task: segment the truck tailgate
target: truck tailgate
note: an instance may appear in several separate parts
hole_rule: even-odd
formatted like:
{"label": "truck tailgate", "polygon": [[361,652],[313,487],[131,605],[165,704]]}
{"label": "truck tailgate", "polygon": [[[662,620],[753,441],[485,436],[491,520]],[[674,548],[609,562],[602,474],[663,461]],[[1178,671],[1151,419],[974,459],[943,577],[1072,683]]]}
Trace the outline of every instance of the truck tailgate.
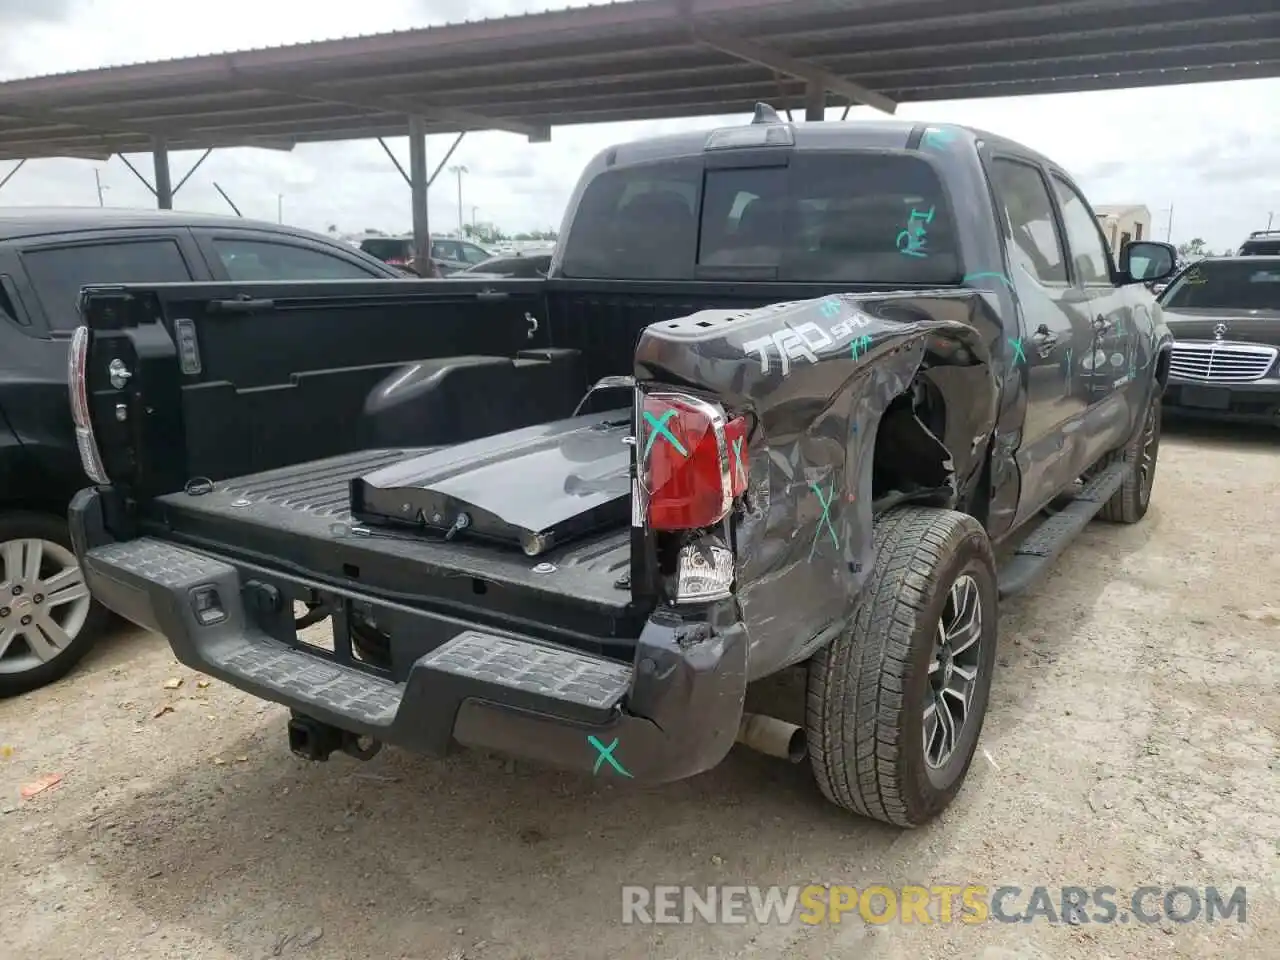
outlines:
{"label": "truck tailgate", "polygon": [[[494,623],[522,624],[534,614],[539,621],[556,625],[556,632],[594,643],[635,636],[628,622],[630,588],[616,585],[630,567],[628,527],[576,541],[535,560],[516,551],[460,541],[440,544],[413,534],[364,527],[351,521],[348,489],[353,478],[421,454],[421,449],[382,449],[357,452],[230,479],[207,486],[189,484],[186,491],[158,497],[152,514],[159,519],[147,525],[155,535],[223,555],[305,574],[320,581],[366,584],[369,593],[399,602],[448,609]],[[548,628],[529,624],[538,633],[548,633]]]}

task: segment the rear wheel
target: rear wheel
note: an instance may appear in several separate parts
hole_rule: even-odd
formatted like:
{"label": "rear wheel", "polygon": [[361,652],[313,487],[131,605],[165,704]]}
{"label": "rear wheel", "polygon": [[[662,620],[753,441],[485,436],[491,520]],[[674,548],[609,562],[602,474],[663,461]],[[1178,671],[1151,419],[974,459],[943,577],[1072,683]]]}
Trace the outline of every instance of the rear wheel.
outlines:
{"label": "rear wheel", "polygon": [[1153,395],[1135,433],[1123,447],[1110,455],[1099,467],[1104,468],[1120,461],[1126,465],[1124,484],[1103,507],[1097,516],[1106,521],[1130,524],[1138,522],[1146,515],[1150,502],[1157,464],[1162,423],[1162,409],[1159,396]]}
{"label": "rear wheel", "polygon": [[998,608],[995,563],[985,531],[974,518],[949,510],[909,507],[890,512],[874,528],[875,562],[846,631],[809,662],[806,728],[811,762],[820,789],[833,803],[860,814],[906,828],[923,824],[941,812],[956,795],[967,772],[984,721],[995,658]]}
{"label": "rear wheel", "polygon": [[60,679],[74,667],[101,634],[110,618],[108,612],[92,600],[70,543],[66,524],[54,516],[24,512],[0,513],[0,697],[21,694]]}

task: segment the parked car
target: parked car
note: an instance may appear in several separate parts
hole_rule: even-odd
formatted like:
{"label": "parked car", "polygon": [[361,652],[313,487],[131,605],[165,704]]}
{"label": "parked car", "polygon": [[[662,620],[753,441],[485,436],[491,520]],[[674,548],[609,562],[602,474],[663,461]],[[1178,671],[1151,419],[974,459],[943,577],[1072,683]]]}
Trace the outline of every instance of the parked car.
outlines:
{"label": "parked car", "polygon": [[550,266],[553,254],[549,252],[538,254],[515,254],[508,256],[495,257],[452,274],[453,277],[471,279],[532,279],[547,276]]}
{"label": "parked car", "polygon": [[390,265],[401,267],[405,267],[414,259],[414,252],[413,241],[411,237],[386,237],[377,236],[363,238],[359,243],[359,248],[366,253]]}
{"label": "parked car", "polygon": [[418,270],[412,237],[366,237],[359,242],[359,248],[366,253],[397,269],[402,275],[438,277],[444,275],[441,263],[432,259],[432,273],[425,274]]}
{"label": "parked car", "polygon": [[1280,256],[1280,230],[1268,230],[1252,231],[1247,239],[1238,250],[1238,256]]}
{"label": "parked car", "polygon": [[1174,339],[1169,385],[1164,401],[1165,409],[1185,416],[1280,425],[1280,256],[1253,254],[1235,257],[1206,258],[1186,268],[1174,278],[1159,300]]}
{"label": "parked car", "polygon": [[365,279],[397,277],[395,270],[339,241],[305,231],[258,221],[181,212],[65,208],[0,208],[0,696],[21,693],[61,677],[80,659],[103,629],[106,612],[90,600],[70,546],[65,517],[71,494],[85,483],[66,400],[66,345],[80,320],[76,299],[86,283]]}
{"label": "parked car", "polygon": [[477,244],[464,240],[449,238],[432,238],[431,257],[437,263],[441,276],[457,272],[491,259],[494,254]]}
{"label": "parked car", "polygon": [[[998,599],[1026,589],[1093,517],[1133,524],[1147,514],[1160,441],[1160,397],[1172,340],[1144,283],[1167,274],[1175,255],[1167,243],[1128,243],[1114,265],[1089,204],[1059,165],[993,134],[900,120],[790,125],[762,106],[754,124],[615,146],[589,163],[571,202],[549,277],[502,291],[470,280],[349,285],[263,284],[255,293],[263,312],[252,327],[226,325],[223,310],[236,288],[214,284],[90,291],[71,355],[84,466],[97,485],[78,494],[71,510],[77,550],[93,587],[115,611],[165,635],[181,662],[291,710],[290,748],[317,761],[340,749],[366,759],[384,742],[438,755],[461,743],[640,784],[686,778],[716,765],[736,742],[810,765],[822,793],[839,806],[901,826],[920,825],[944,809],[959,790],[979,739],[997,660]],[[804,725],[743,712],[747,683],[795,666],[808,676]],[[1128,360],[1103,391],[1080,392],[1063,357],[1089,355],[1104,334]],[[305,640],[298,629],[329,618],[333,647]],[[1027,524],[1066,493],[1071,500],[1043,526]],[[1009,556],[998,571],[993,543]]]}

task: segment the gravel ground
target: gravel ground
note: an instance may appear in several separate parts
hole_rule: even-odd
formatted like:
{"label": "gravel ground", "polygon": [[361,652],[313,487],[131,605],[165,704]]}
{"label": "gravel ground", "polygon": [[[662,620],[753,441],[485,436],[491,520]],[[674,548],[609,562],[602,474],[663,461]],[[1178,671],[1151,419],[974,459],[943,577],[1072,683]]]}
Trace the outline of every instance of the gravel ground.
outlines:
{"label": "gravel ground", "polygon": [[[178,666],[162,639],[131,629],[103,644],[69,680],[0,706],[0,904],[4,904],[2,956],[40,958],[326,958],[515,960],[519,958],[977,958],[1003,960],[1193,957],[1275,958],[1280,937],[1280,750],[1280,560],[1280,434],[1201,428],[1167,432],[1151,513],[1135,528],[1093,524],[1035,593],[1005,605],[991,713],[965,790],[939,822],[907,833],[842,814],[821,799],[806,770],[737,749],[720,768],[690,781],[653,789],[618,787],[472,753],[434,762],[390,749],[365,765],[342,756],[309,766],[287,752],[283,712]],[[622,883],[872,884],[1110,885],[1125,893],[1145,884],[1249,888],[1246,923],[870,925],[853,915],[837,925],[624,926],[620,921]],[[62,782],[24,801],[19,788],[52,773]],[[777,684],[778,710],[795,710],[795,685]]]}

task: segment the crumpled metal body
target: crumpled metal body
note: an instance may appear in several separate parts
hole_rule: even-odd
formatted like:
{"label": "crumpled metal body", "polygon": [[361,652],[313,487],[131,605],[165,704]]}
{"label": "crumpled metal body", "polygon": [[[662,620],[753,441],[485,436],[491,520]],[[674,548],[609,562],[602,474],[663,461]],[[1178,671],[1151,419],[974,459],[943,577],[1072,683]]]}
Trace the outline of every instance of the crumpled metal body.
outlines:
{"label": "crumpled metal body", "polygon": [[[920,464],[902,464],[906,474],[934,471],[948,506],[965,502],[977,484],[997,415],[999,388],[991,356],[999,350],[1003,329],[988,294],[969,289],[912,293],[850,294],[777,304],[747,311],[711,310],[652,325],[643,332],[635,356],[638,388],[670,387],[711,395],[733,416],[748,415],[749,489],[734,519],[737,595],[750,636],[750,672],[754,679],[804,658],[846,620],[872,566],[873,497],[891,492],[877,489],[873,469],[893,468],[892,458],[923,455]],[[876,465],[877,441],[891,404],[920,390],[931,391],[945,407],[945,423],[936,436],[917,420],[907,447],[882,439]],[[911,404],[900,400],[892,416],[913,417]]]}

